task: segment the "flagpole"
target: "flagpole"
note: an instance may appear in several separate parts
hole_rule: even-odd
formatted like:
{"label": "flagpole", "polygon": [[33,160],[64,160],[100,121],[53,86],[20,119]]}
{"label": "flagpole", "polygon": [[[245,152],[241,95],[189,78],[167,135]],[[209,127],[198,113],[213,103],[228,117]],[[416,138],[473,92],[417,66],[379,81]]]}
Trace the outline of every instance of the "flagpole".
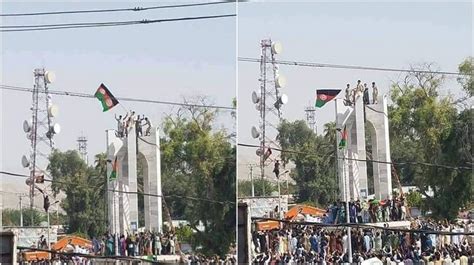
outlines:
{"label": "flagpole", "polygon": [[[336,133],[336,168],[340,158],[339,155],[343,156],[342,157],[342,176],[340,176],[340,184],[342,184],[342,192],[341,194],[344,201],[345,199],[346,210],[345,215],[346,213],[346,223],[349,224],[350,222],[350,214],[348,194],[348,190],[349,184],[346,179],[345,164],[346,159],[345,156],[345,152],[344,148],[347,148],[348,143],[346,139],[345,147],[344,145],[340,150],[337,142],[338,138]],[[351,227],[347,226],[347,248],[348,261],[351,265],[353,260],[352,255]],[[335,116],[336,118],[335,123],[337,128],[337,99],[335,99]],[[343,132],[340,141],[342,141],[342,137],[344,137],[345,131],[345,126],[344,126]],[[337,170],[338,174],[336,175],[339,176],[339,167]],[[338,182],[339,184],[339,179]]]}

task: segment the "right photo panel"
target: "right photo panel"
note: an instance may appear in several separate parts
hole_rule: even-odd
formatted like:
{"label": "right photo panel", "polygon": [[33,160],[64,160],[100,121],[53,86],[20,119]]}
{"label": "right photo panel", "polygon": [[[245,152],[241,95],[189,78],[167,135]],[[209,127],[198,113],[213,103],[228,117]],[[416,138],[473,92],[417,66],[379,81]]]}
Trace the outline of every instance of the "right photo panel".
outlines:
{"label": "right photo panel", "polygon": [[474,183],[472,147],[474,112],[474,70],[472,53],[473,21],[472,2],[444,3],[294,2],[240,2],[238,6],[238,148],[237,152],[238,242],[238,262],[245,264],[325,264],[329,263],[386,264],[474,264],[472,249],[474,244]]}

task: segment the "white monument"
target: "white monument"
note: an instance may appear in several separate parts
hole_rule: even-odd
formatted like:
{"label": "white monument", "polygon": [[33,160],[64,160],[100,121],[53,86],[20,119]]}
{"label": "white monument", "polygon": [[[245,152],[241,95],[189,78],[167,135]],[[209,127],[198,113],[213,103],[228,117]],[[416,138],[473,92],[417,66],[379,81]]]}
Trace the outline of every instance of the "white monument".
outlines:
{"label": "white monument", "polygon": [[[117,137],[115,130],[106,130],[107,152],[107,159],[113,163],[108,163],[107,170],[107,176],[110,176],[115,158],[117,158],[117,178],[113,181],[108,181],[108,218],[110,226],[109,230],[113,233],[127,234],[137,231],[138,227],[138,207],[137,182],[137,158],[141,157],[144,162],[143,166],[144,184],[144,194],[151,194],[152,196],[144,195],[145,230],[158,232],[162,232],[162,204],[160,151],[159,132],[157,128],[152,127],[149,136],[136,136],[135,126],[129,129],[128,136],[121,138]],[[110,190],[117,190],[120,192],[114,192]]]}
{"label": "white monument", "polygon": [[[346,147],[339,152],[339,156],[345,156],[344,160],[339,157],[338,162],[340,197],[342,200],[346,200],[344,190],[351,200],[366,199],[368,195],[367,164],[366,159],[371,160],[387,162],[391,162],[390,155],[390,149],[388,117],[387,96],[383,95],[381,100],[374,104],[364,105],[362,96],[355,97],[355,103],[350,106],[345,105],[343,99],[336,99],[336,128],[342,129],[346,126],[348,136],[347,139]],[[391,164],[374,162],[373,166],[374,186],[375,198],[380,199],[384,199],[391,198],[392,194],[391,171]],[[372,157],[367,157],[366,150],[366,133],[370,134],[372,147]],[[339,143],[341,137],[340,133],[337,137]],[[368,132],[364,129],[367,123]]]}

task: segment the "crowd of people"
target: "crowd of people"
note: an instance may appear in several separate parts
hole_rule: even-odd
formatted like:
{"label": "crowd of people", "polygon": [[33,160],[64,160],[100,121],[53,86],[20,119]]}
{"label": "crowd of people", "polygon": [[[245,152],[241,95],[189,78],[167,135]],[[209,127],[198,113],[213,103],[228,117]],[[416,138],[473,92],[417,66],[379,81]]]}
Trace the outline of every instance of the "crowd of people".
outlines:
{"label": "crowd of people", "polygon": [[377,200],[373,199],[369,200],[365,200],[349,201],[349,211],[347,209],[346,203],[342,201],[337,201],[327,209],[327,213],[322,223],[331,224],[347,223],[346,213],[349,212],[349,217],[350,223],[370,223],[407,220],[407,209],[404,198],[400,198],[396,198],[384,200]]}
{"label": "crowd of people", "polygon": [[[253,231],[252,238],[253,262],[264,264],[337,263],[348,262],[349,236],[351,240],[352,260],[356,263],[360,263],[365,260],[376,258],[384,264],[430,264],[440,265],[449,264],[474,264],[472,249],[474,242],[474,236],[458,234],[439,234],[438,231],[460,233],[474,232],[474,225],[472,221],[452,223],[427,220],[413,219],[410,229],[401,230],[378,228],[353,228],[349,235],[346,227],[323,227],[319,225],[302,225],[287,223],[283,229],[270,231]],[[417,229],[424,232],[412,232]]]}
{"label": "crowd of people", "polygon": [[115,120],[117,121],[117,125],[116,136],[121,138],[128,137],[128,133],[134,128],[137,136],[143,136],[143,126],[147,126],[145,132],[144,136],[149,136],[151,132],[151,128],[152,126],[149,118],[142,115],[135,116],[135,111],[127,112],[125,116],[119,115],[118,118],[115,114]]}
{"label": "crowd of people", "polygon": [[[131,234],[126,236],[122,235],[115,237],[111,234],[107,234],[100,238],[93,238],[91,251],[94,255],[109,256],[128,256],[132,257],[139,256],[172,255],[176,255],[176,236],[170,233],[163,234],[150,232],[141,232],[139,233]],[[119,242],[116,248],[115,242]],[[118,253],[114,252],[118,249]]]}
{"label": "crowd of people", "polygon": [[358,97],[361,96],[363,97],[363,103],[366,105],[373,104],[377,104],[378,102],[378,89],[375,83],[376,82],[372,82],[372,101],[370,101],[369,94],[369,88],[366,82],[363,86],[360,79],[359,81],[358,79],[356,86],[352,88],[351,89],[350,84],[346,84],[345,97],[345,101],[344,99],[345,104],[349,106],[353,105]]}

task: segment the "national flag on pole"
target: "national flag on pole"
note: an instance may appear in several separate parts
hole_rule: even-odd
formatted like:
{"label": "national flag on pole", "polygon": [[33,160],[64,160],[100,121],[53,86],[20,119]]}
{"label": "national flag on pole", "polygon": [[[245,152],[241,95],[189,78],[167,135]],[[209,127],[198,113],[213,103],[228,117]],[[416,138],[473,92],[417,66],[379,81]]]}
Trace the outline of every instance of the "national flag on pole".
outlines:
{"label": "national flag on pole", "polygon": [[97,90],[94,97],[98,98],[101,103],[103,108],[103,112],[108,111],[119,103],[118,101],[112,94],[104,84],[102,83]]}
{"label": "national flag on pole", "polygon": [[335,98],[340,92],[342,90],[338,89],[321,89],[316,91],[316,98],[315,107],[321,108],[323,106],[328,102]]}
{"label": "national flag on pole", "polygon": [[109,181],[112,181],[117,179],[117,172],[118,166],[117,161],[117,157],[115,157],[115,159],[112,165],[112,171],[109,177]]}
{"label": "national flag on pole", "polygon": [[346,147],[347,143],[347,130],[345,125],[344,128],[342,132],[341,133],[341,139],[339,143],[339,149],[341,149],[345,147]]}

